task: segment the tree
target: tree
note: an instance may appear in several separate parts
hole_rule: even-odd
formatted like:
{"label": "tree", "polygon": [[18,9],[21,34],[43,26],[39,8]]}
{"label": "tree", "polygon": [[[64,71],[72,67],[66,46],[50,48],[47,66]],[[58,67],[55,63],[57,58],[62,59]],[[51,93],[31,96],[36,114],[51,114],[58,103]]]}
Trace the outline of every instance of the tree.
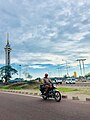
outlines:
{"label": "tree", "polygon": [[89,73],[84,76],[86,77],[90,77],[90,71]]}
{"label": "tree", "polygon": [[31,79],[33,77],[29,74],[28,73],[27,78]]}
{"label": "tree", "polygon": [[18,71],[10,66],[11,65],[7,65],[0,68],[0,75],[3,80],[4,78],[6,83],[9,79],[10,81],[10,77],[11,78],[13,74],[17,73]]}
{"label": "tree", "polygon": [[41,78],[39,77],[34,80],[36,80],[40,82],[41,82]]}
{"label": "tree", "polygon": [[26,79],[30,80],[33,76],[31,75],[27,72],[23,72],[25,76]]}
{"label": "tree", "polygon": [[63,78],[66,79],[67,77],[67,75],[64,75]]}

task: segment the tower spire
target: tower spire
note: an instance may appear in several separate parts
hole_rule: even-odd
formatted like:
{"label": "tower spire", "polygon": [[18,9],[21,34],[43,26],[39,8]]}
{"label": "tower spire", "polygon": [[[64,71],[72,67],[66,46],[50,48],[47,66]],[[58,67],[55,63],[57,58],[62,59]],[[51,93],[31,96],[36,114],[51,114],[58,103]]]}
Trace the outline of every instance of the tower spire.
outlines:
{"label": "tower spire", "polygon": [[9,44],[9,33],[7,33],[7,44]]}

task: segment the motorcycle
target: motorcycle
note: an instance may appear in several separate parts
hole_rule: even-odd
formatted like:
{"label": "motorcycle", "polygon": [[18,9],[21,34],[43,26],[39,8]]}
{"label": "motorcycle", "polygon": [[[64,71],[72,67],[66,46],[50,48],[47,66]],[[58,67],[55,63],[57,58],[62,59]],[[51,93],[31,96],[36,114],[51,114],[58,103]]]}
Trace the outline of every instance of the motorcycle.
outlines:
{"label": "motorcycle", "polygon": [[46,100],[50,98],[54,98],[56,102],[60,102],[61,100],[61,94],[57,89],[56,91],[56,86],[55,88],[54,84],[50,85],[48,93],[46,93],[45,89],[45,85],[43,84],[41,85],[40,86],[41,95],[44,101],[45,100]]}

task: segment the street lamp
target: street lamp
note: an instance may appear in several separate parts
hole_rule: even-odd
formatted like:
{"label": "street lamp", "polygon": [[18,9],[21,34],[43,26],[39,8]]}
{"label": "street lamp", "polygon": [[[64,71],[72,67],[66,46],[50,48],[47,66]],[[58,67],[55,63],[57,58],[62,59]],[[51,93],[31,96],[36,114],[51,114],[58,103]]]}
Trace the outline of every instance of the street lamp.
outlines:
{"label": "street lamp", "polygon": [[84,61],[87,59],[82,59],[83,69],[84,75],[85,77],[85,70]]}
{"label": "street lamp", "polygon": [[27,79],[27,77],[29,73],[28,74],[29,65],[25,64],[27,65],[24,65],[24,73],[23,71],[26,81]]}
{"label": "street lamp", "polygon": [[19,67],[19,78],[21,78],[21,65],[19,65],[20,69]]}
{"label": "street lamp", "polygon": [[87,59],[78,59],[75,61],[79,61],[80,68],[81,74],[82,77],[82,71],[81,62],[82,60],[83,68],[83,72],[85,76],[85,72],[84,61]]}
{"label": "street lamp", "polygon": [[62,59],[63,62],[64,60],[66,64],[66,68],[67,74],[66,72],[67,76],[69,76],[68,69],[69,68],[68,65],[67,61]]}
{"label": "street lamp", "polygon": [[62,67],[60,65],[57,69],[58,71],[59,77],[63,76],[62,75]]}

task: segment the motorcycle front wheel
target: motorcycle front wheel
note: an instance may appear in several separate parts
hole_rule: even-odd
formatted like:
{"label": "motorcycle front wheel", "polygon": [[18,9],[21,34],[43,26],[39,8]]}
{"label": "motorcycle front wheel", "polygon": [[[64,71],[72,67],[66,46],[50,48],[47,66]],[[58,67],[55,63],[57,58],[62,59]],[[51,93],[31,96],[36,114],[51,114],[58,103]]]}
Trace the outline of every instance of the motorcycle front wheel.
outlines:
{"label": "motorcycle front wheel", "polygon": [[43,100],[47,100],[47,96],[46,95],[42,95]]}
{"label": "motorcycle front wheel", "polygon": [[55,99],[55,101],[60,102],[61,100],[61,95],[59,91],[55,91],[54,97]]}

